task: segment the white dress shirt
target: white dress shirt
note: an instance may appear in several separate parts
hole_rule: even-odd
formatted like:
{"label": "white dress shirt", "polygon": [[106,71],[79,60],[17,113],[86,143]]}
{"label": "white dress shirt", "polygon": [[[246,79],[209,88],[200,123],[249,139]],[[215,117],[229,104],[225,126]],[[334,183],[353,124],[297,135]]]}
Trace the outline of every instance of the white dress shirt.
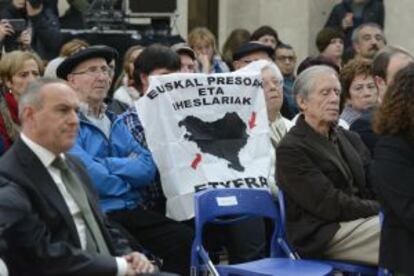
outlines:
{"label": "white dress shirt", "polygon": [[[80,239],[81,247],[84,251],[86,248],[86,226],[85,221],[82,216],[80,209],[78,205],[66,188],[64,184],[62,179],[60,170],[52,166],[52,162],[56,159],[56,155],[47,149],[40,145],[35,142],[22,133],[21,132],[21,137],[23,141],[33,152],[40,160],[47,170],[54,181],[64,200],[71,214],[75,224],[79,239]],[[116,257],[117,267],[118,265],[118,271],[117,275],[121,276],[126,274],[127,268],[127,263],[125,259],[120,257]],[[61,158],[65,159],[63,152],[60,155]]]}
{"label": "white dress shirt", "polygon": [[0,276],[7,276],[9,275],[7,267],[3,260],[0,257]]}
{"label": "white dress shirt", "polygon": [[269,179],[269,185],[273,196],[277,199],[278,187],[276,181],[276,174],[275,176],[276,170],[276,149],[274,146],[279,144],[279,143],[286,133],[292,128],[294,124],[289,120],[285,118],[279,113],[274,121],[269,124],[270,131],[270,135],[274,149],[271,153],[271,167]]}

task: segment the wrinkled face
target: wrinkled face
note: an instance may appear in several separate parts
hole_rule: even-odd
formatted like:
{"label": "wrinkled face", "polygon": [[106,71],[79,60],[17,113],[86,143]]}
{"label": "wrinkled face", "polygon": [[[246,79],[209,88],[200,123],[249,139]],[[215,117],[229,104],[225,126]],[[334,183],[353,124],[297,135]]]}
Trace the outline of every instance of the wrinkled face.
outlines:
{"label": "wrinkled face", "polygon": [[53,83],[51,84],[45,84],[39,93],[42,98],[42,104],[40,108],[26,107],[23,116],[25,122],[29,123],[34,133],[35,141],[56,154],[69,150],[73,145],[77,136],[79,124],[76,111],[78,110],[79,101],[75,91],[66,84],[60,83]]}
{"label": "wrinkled face", "polygon": [[371,107],[376,105],[378,97],[378,91],[376,86],[374,80],[373,76],[369,75],[361,74],[355,77],[350,86],[349,91],[350,97],[347,102],[355,109],[359,111],[363,111]]}
{"label": "wrinkled face", "polygon": [[240,59],[233,62],[233,67],[234,65],[235,70],[237,70],[246,66],[252,62],[254,61],[261,60],[266,60],[271,61],[271,59],[268,54],[264,51],[257,51],[244,56],[245,57],[240,58]]}
{"label": "wrinkled face", "polygon": [[194,60],[189,56],[186,54],[180,54],[181,66],[181,70],[179,70],[183,73],[195,73],[196,71],[196,67],[195,60]]}
{"label": "wrinkled face", "polygon": [[293,74],[296,64],[296,57],[295,52],[291,49],[287,49],[281,48],[276,50],[276,63],[279,68],[284,76],[288,76]]}
{"label": "wrinkled face", "polygon": [[105,59],[101,58],[92,58],[81,63],[77,66],[74,69],[68,76],[68,81],[71,86],[78,94],[80,101],[88,103],[94,103],[94,104],[103,102],[103,101],[107,94],[110,87],[111,81],[111,76],[112,72]]}
{"label": "wrinkled face", "polygon": [[322,53],[324,55],[328,57],[330,57],[337,58],[342,56],[344,48],[343,40],[340,38],[333,38],[332,40],[331,38],[330,44],[326,47]]}
{"label": "wrinkled face", "polygon": [[194,44],[194,50],[196,54],[196,56],[205,55],[207,56],[209,60],[211,60],[213,59],[214,51],[213,45],[206,40],[202,40]]}
{"label": "wrinkled face", "polygon": [[353,44],[356,52],[363,57],[368,58],[373,58],[376,53],[385,46],[385,39],[382,31],[376,27],[370,26],[366,26],[360,30],[358,37],[358,42]]}
{"label": "wrinkled face", "polygon": [[311,90],[306,98],[301,95],[298,95],[298,103],[307,121],[311,121],[318,126],[329,126],[337,122],[339,115],[339,109],[341,86],[339,81],[336,75],[331,73],[323,73],[315,76]]}
{"label": "wrinkled face", "polygon": [[6,81],[6,85],[12,92],[14,96],[18,99],[22,93],[23,93],[27,86],[29,82],[36,79],[40,77],[40,72],[39,67],[35,60],[31,59],[24,61],[22,68],[21,68],[12,76],[10,80]]}
{"label": "wrinkled face", "polygon": [[283,103],[283,80],[279,79],[275,73],[269,68],[265,68],[262,72],[263,88],[265,95],[266,105],[268,111],[273,110],[279,112]]}
{"label": "wrinkled face", "polygon": [[276,46],[277,42],[275,37],[271,35],[264,35],[258,39],[258,43],[259,42],[274,49],[276,48]]}

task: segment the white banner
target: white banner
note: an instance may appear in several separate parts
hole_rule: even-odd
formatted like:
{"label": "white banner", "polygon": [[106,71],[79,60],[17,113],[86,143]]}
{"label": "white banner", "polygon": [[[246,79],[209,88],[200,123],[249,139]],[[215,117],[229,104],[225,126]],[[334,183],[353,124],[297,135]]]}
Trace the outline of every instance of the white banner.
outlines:
{"label": "white banner", "polygon": [[260,70],[250,71],[244,70],[239,72],[209,75],[180,73],[160,76],[150,77],[150,89],[136,104],[139,116],[144,127],[146,139],[160,173],[163,190],[167,199],[167,216],[179,221],[194,217],[193,202],[194,192],[212,188],[251,188],[268,189],[268,179],[270,172],[272,147],[269,136],[269,129],[265,101],[261,84]]}

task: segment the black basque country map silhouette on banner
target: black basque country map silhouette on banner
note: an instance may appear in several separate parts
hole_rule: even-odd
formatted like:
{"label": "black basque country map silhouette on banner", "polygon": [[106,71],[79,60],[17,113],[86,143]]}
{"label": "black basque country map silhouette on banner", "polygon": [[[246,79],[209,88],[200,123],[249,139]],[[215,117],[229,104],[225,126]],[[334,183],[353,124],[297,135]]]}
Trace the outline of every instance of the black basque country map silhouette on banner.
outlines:
{"label": "black basque country map silhouette on banner", "polygon": [[213,188],[238,188],[269,189],[268,180],[270,173],[272,146],[270,141],[268,121],[260,71],[261,63],[255,63],[242,70],[230,73],[212,74],[197,74],[179,73],[150,77],[150,86],[145,95],[136,104],[139,116],[144,128],[147,142],[160,173],[163,190],[167,199],[167,216],[179,221],[194,217],[193,196],[195,192]]}

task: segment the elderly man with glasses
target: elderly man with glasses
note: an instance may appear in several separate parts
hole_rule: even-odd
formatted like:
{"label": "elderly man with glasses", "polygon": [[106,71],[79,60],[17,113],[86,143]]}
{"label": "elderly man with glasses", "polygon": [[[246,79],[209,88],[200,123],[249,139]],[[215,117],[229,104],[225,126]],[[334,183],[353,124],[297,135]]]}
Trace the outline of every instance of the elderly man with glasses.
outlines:
{"label": "elderly man with glasses", "polygon": [[151,212],[142,207],[143,188],[153,183],[156,170],[151,154],[136,141],[123,122],[121,118],[108,110],[104,102],[111,84],[112,70],[108,64],[116,55],[116,51],[109,47],[95,46],[80,51],[64,60],[57,69],[57,76],[68,81],[69,85],[76,91],[80,100],[79,111],[80,127],[76,143],[70,152],[82,160],[99,194],[101,207],[111,220],[115,221],[123,226],[145,247],[165,261],[163,269],[183,275],[189,274],[189,267],[192,236],[192,230],[159,214]]}

